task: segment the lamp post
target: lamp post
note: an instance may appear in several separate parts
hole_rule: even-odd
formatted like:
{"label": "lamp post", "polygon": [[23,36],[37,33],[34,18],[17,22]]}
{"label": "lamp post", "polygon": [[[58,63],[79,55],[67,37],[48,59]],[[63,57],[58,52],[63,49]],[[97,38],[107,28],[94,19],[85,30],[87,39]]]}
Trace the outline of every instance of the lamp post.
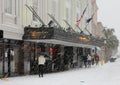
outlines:
{"label": "lamp post", "polygon": [[105,38],[104,43],[104,58],[106,61],[105,57],[106,59],[106,45],[107,43]]}

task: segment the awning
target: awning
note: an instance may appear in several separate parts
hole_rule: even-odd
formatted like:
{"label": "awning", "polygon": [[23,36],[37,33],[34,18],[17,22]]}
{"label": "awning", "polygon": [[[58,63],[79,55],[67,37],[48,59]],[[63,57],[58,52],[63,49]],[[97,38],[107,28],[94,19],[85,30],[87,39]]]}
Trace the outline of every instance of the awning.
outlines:
{"label": "awning", "polygon": [[42,43],[55,44],[64,45],[65,46],[69,46],[80,47],[93,48],[96,46],[84,44],[76,43],[68,42],[59,40],[51,39],[38,40],[34,40],[30,39],[31,40],[26,40],[24,41],[29,41],[33,42]]}
{"label": "awning", "polygon": [[67,31],[65,31],[65,30],[52,27],[42,27],[38,28],[32,27],[25,27],[24,30],[24,34],[23,39],[26,41],[31,41],[39,43],[40,42],[44,43],[59,44],[67,46],[81,47],[85,47],[92,48],[97,46],[101,46],[102,44],[100,40],[96,39],[93,37],[83,34],[72,32],[74,33]]}

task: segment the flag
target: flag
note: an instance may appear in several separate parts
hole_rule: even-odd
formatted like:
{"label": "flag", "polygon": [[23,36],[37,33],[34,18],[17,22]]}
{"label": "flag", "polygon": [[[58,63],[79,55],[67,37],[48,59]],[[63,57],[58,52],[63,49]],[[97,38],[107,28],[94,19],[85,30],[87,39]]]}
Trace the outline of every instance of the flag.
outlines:
{"label": "flag", "polygon": [[93,19],[94,13],[91,17],[86,20],[86,23],[88,23]]}
{"label": "flag", "polygon": [[75,22],[77,22],[77,25],[79,25],[81,20],[83,17],[85,13],[88,6],[88,3],[84,10],[80,18],[81,19],[79,19]]}
{"label": "flag", "polygon": [[86,23],[88,23],[94,18],[90,18],[88,19],[87,19]]}

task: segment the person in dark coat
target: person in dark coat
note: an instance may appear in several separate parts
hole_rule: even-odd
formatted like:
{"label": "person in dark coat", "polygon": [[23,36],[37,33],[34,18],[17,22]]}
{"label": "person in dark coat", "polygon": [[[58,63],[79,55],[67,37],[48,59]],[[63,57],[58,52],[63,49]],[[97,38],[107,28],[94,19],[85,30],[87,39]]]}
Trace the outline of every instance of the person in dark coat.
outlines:
{"label": "person in dark coat", "polygon": [[91,56],[92,60],[91,58],[91,64],[94,65],[94,59],[95,61],[94,56],[94,55]]}
{"label": "person in dark coat", "polygon": [[84,55],[83,54],[82,59],[84,63],[85,69],[87,66],[87,57],[88,56]]}

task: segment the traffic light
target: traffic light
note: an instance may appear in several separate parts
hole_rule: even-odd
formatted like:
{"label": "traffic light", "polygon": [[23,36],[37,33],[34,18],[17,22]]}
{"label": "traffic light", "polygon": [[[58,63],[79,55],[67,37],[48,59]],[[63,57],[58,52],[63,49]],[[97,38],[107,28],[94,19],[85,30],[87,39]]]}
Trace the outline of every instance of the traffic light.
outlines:
{"label": "traffic light", "polygon": [[3,38],[3,30],[0,30],[0,38]]}

